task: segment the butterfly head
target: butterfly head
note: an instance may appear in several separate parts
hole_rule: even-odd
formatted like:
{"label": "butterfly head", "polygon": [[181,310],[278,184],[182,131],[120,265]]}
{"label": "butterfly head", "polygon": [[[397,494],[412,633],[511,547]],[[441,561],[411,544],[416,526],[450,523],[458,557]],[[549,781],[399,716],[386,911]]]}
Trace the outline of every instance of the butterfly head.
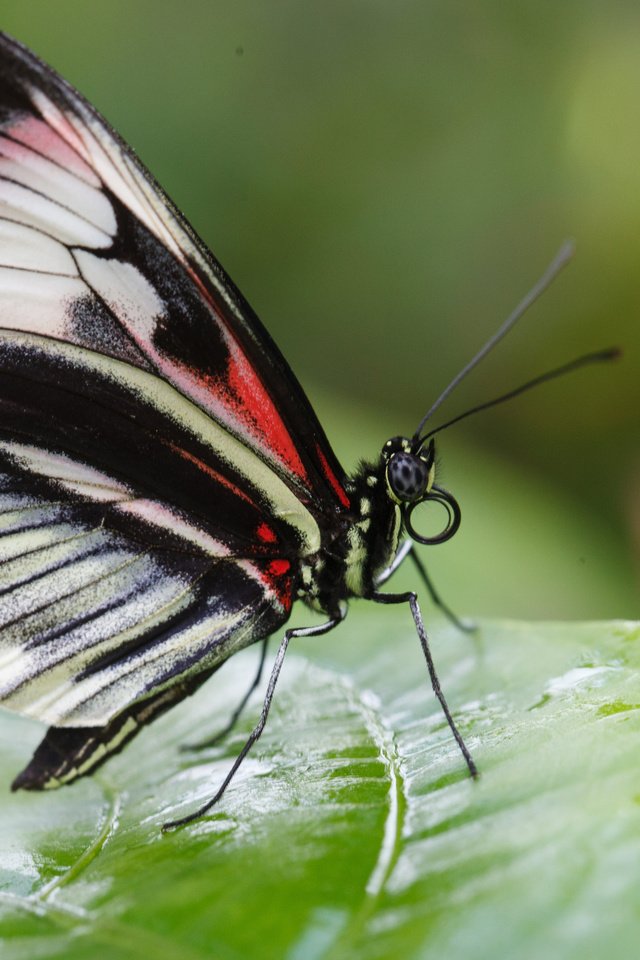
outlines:
{"label": "butterfly head", "polygon": [[[461,513],[458,503],[447,491],[435,484],[436,468],[435,442],[432,437],[427,445],[401,437],[395,437],[386,442],[382,451],[387,494],[392,501],[400,507],[405,528],[411,537],[418,542],[426,544],[441,543],[451,538],[460,526]],[[447,525],[441,533],[432,537],[426,537],[417,533],[413,527],[411,517],[414,510],[421,503],[434,501],[444,506],[447,512]]]}

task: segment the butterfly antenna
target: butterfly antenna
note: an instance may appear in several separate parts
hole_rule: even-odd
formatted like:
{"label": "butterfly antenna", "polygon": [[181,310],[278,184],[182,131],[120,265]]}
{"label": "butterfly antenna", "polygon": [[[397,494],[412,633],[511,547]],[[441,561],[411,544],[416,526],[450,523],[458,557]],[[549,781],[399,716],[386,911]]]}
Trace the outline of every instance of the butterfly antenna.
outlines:
{"label": "butterfly antenna", "polygon": [[427,433],[419,442],[420,447],[431,437],[454,424],[474,414],[505,402],[543,383],[556,378],[580,368],[594,363],[607,362],[618,359],[621,355],[621,350],[616,347],[583,355],[559,367],[538,376],[518,387],[492,400],[480,404],[462,413]]}
{"label": "butterfly antenna", "polygon": [[459,384],[499,342],[515,325],[522,316],[529,308],[543,293],[566,265],[572,257],[574,252],[574,244],[570,241],[565,241],[554,258],[540,278],[496,332],[457,375],[452,380],[432,405],[420,422],[414,434],[414,443],[419,443],[422,430],[426,423]]}

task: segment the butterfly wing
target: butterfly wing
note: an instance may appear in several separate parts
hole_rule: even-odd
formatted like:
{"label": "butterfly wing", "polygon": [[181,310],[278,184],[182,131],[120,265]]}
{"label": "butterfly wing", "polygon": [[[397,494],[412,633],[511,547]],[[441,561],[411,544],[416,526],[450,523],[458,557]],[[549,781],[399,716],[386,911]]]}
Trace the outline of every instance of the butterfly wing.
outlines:
{"label": "butterfly wing", "polygon": [[2,324],[87,346],[159,374],[272,465],[317,510],[329,512],[349,507],[344,474],[301,387],[271,338],[235,286],[137,158],[93,108],[51,69],[10,38],[0,34],[0,241],[3,250],[0,294]]}
{"label": "butterfly wing", "polygon": [[[0,348],[0,571],[0,701],[9,708],[52,724],[52,729],[17,786],[54,786],[91,770],[164,709],[181,699],[234,652],[270,632],[287,619],[293,598],[290,515],[282,522],[266,500],[248,496],[249,480],[239,472],[223,476],[215,448],[196,436],[197,416],[180,425],[180,395],[166,413],[151,388],[176,392],[149,374],[138,372],[133,385],[125,381],[126,364],[114,371],[112,361],[63,345],[19,342],[13,332]],[[294,511],[296,502],[288,487],[283,485],[277,503]],[[66,356],[68,381],[60,383],[61,353]],[[163,495],[173,485],[177,491],[171,502]],[[221,516],[205,506],[213,502],[221,508]],[[91,382],[91,394],[82,391],[85,377]],[[69,350],[77,353],[75,366],[69,366]],[[126,463],[126,482],[116,467]],[[150,380],[137,395],[140,377]],[[52,767],[52,743],[58,760]]]}
{"label": "butterfly wing", "polygon": [[236,650],[268,634],[287,619],[293,601],[295,561],[318,550],[348,503],[343,473],[302,390],[261,324],[223,271],[126,145],[72,88],[14,40],[0,34],[0,560],[0,698],[4,705],[52,724],[52,729],[15,786],[43,787],[67,781],[94,768],[160,712],[184,697]]}
{"label": "butterfly wing", "polygon": [[65,727],[51,727],[35,752],[29,764],[13,781],[12,789],[38,790],[55,788],[71,782],[81,776],[92,773],[113,755],[121,751],[132,738],[146,725],[186,697],[195,692],[217,667],[179,682],[140,701],[136,701],[105,725],[75,728]]}

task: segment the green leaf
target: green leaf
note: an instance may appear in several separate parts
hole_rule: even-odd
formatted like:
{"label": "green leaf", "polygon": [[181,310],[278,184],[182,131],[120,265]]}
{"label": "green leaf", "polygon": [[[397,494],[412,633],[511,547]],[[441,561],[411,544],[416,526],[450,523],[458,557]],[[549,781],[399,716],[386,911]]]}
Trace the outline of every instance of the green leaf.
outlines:
{"label": "green leaf", "polygon": [[[98,776],[49,794],[3,794],[0,913],[3,960],[106,958],[286,958],[290,960],[417,957],[615,958],[634,955],[637,932],[637,892],[640,881],[640,662],[640,627],[622,623],[564,624],[486,623],[470,638],[438,623],[433,630],[433,648],[447,697],[483,775],[473,783],[433,697],[408,612],[358,605],[349,622],[328,638],[299,640],[287,660],[267,728],[215,813],[173,834],[162,835],[161,823],[190,810],[212,794],[249,731],[259,703],[257,698],[225,745],[196,754],[178,752],[178,746],[222,725],[253,674],[256,650],[239,655],[193,699],[154,725]],[[7,784],[43,731],[35,724],[5,715],[2,724],[2,782]]]}

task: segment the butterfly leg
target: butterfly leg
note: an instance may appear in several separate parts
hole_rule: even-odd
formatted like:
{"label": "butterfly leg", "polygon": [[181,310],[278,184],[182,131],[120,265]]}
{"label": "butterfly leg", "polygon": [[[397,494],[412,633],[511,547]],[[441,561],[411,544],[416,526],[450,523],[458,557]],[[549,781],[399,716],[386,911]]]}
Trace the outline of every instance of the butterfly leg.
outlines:
{"label": "butterfly leg", "polygon": [[409,603],[416,628],[426,662],[433,691],[439,702],[448,724],[461,751],[472,777],[477,778],[478,770],[469,750],[456,726],[443,693],[430,650],[428,639],[418,602],[416,594],[412,592],[407,592],[400,594],[394,594],[374,593],[370,598],[376,602],[386,604]]}
{"label": "butterfly leg", "polygon": [[262,642],[260,658],[257,672],[250,686],[233,713],[227,725],[220,730],[215,735],[197,743],[191,744],[184,744],[179,748],[183,751],[198,751],[202,749],[216,745],[228,735],[234,727],[251,696],[251,695],[260,683],[266,658],[269,637],[265,637]]}
{"label": "butterfly leg", "polygon": [[165,823],[162,828],[164,833],[198,819],[203,816],[220,800],[241,764],[252,747],[262,734],[268,716],[276,685],[290,640],[294,637],[323,635],[338,625],[344,617],[345,611],[340,611],[337,615],[324,623],[316,626],[304,628],[291,628],[286,630],[277,652],[268,685],[260,717],[256,725],[247,740],[222,784],[212,799],[208,801],[194,812],[176,820]]}
{"label": "butterfly leg", "polygon": [[381,572],[376,579],[376,586],[381,586],[391,577],[404,561],[409,553],[413,551],[414,547],[413,541],[407,538],[400,547],[390,565]]}
{"label": "butterfly leg", "polygon": [[431,597],[432,601],[457,628],[464,632],[474,632],[477,628],[475,623],[462,621],[441,598],[428,574],[424,565],[416,550],[414,542],[407,538],[401,546],[391,564],[380,573],[376,581],[376,586],[381,586],[391,577],[409,555],[414,563]]}
{"label": "butterfly leg", "polygon": [[471,633],[477,630],[477,626],[474,622],[464,621],[460,619],[442,599],[436,589],[413,543],[410,553],[411,558],[419,573],[430,595],[433,602],[456,627],[463,632]]}

